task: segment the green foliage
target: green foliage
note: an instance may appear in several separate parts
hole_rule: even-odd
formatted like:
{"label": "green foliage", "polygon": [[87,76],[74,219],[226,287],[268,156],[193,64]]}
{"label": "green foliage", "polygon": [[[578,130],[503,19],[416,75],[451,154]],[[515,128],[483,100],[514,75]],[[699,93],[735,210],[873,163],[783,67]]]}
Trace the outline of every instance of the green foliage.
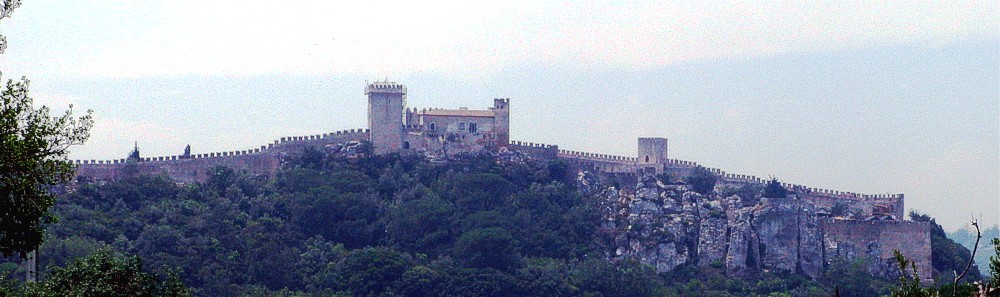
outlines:
{"label": "green foliage", "polygon": [[870,265],[866,259],[862,258],[858,258],[853,260],[841,259],[833,259],[821,278],[822,282],[839,289],[840,296],[845,297],[860,296],[883,296],[888,294],[892,284],[885,280],[873,276],[866,270]]}
{"label": "green foliage", "polygon": [[461,236],[455,246],[455,254],[458,258],[463,260],[469,267],[480,268],[490,268],[505,271],[515,268],[519,266],[520,257],[516,249],[516,242],[510,232],[505,229],[499,228],[483,228],[469,231]]}
{"label": "green foliage", "polygon": [[54,217],[50,215],[49,208],[54,204],[55,198],[49,191],[50,186],[69,181],[74,173],[73,168],[67,159],[67,149],[73,145],[82,144],[89,136],[89,131],[93,124],[90,113],[78,118],[73,117],[72,107],[61,116],[50,116],[50,110],[45,106],[35,109],[28,93],[29,81],[23,77],[20,81],[9,80],[0,97],[0,210],[0,254],[6,257],[15,254],[23,256],[40,245],[43,240],[43,230],[40,224],[54,221]]}
{"label": "green foliage", "polygon": [[795,274],[766,272],[746,278],[727,278],[721,261],[706,267],[683,267],[665,275],[657,275],[652,267],[629,261],[607,262],[597,233],[602,222],[596,200],[577,192],[565,163],[547,162],[504,163],[489,155],[464,155],[444,164],[432,164],[418,157],[393,155],[346,158],[316,150],[291,159],[271,180],[219,167],[205,184],[179,185],[161,177],[136,176],[106,183],[81,183],[75,192],[64,195],[53,209],[63,220],[47,225],[49,236],[42,250],[52,264],[68,263],[74,257],[110,247],[118,252],[139,255],[148,267],[181,267],[174,285],[187,284],[199,296],[625,296],[829,296],[837,286],[845,296],[887,293],[883,282],[865,278],[864,264],[832,263],[826,275],[814,281]]}
{"label": "green foliage", "polygon": [[691,175],[686,178],[686,182],[690,185],[692,190],[701,194],[706,195],[712,192],[717,181],[718,177],[707,169],[701,166],[697,166],[692,172]]}
{"label": "green foliage", "polygon": [[[944,281],[949,282],[958,274],[962,273],[972,257],[970,250],[958,243],[948,237],[942,226],[936,223],[936,220],[925,214],[920,213],[916,211],[912,211],[908,214],[913,221],[930,223],[931,227],[930,233],[931,237],[932,267]],[[974,264],[963,281],[968,282],[979,280],[982,278],[977,265]]]}
{"label": "green foliage", "polygon": [[729,197],[734,195],[738,195],[738,196],[745,201],[753,201],[763,191],[763,187],[757,183],[746,183],[737,188],[735,187],[729,186],[723,189],[721,193],[723,197]]}
{"label": "green foliage", "polygon": [[167,272],[163,280],[158,280],[155,275],[143,272],[143,261],[135,256],[121,256],[108,249],[100,249],[92,255],[77,259],[65,267],[53,267],[48,276],[44,277],[42,281],[19,286],[6,284],[6,289],[10,295],[31,296],[192,296],[191,292],[181,281],[177,273],[172,271]]}
{"label": "green foliage", "polygon": [[453,205],[433,195],[427,195],[416,199],[402,202],[388,210],[388,217],[394,218],[387,222],[386,231],[388,236],[394,239],[395,246],[403,250],[409,250],[430,255],[438,255],[453,240],[452,227],[450,219],[455,212]]}
{"label": "green foliage", "polygon": [[578,284],[585,291],[594,292],[606,297],[619,296],[655,296],[658,288],[662,286],[652,267],[632,262],[627,262],[619,264],[612,263],[604,260],[595,259],[584,261],[570,272],[574,283]]}
{"label": "green foliage", "polygon": [[564,261],[556,259],[544,258],[527,259],[524,267],[518,270],[515,276],[516,285],[515,286],[518,290],[515,295],[520,296],[578,296],[581,292],[580,288],[574,285],[571,280],[567,278],[571,266]]}
{"label": "green foliage", "polygon": [[937,291],[929,288],[925,288],[920,285],[920,278],[915,264],[912,260],[906,259],[904,255],[897,250],[894,250],[893,253],[900,272],[899,283],[899,287],[892,289],[891,296],[896,297],[928,297],[939,296]]}
{"label": "green foliage", "polygon": [[56,266],[65,266],[71,263],[75,259],[84,257],[96,253],[98,250],[111,248],[111,246],[88,237],[73,236],[66,238],[56,238],[47,240],[38,253],[45,256],[40,258],[39,267]]}
{"label": "green foliage", "polygon": [[660,277],[665,280],[665,287],[658,290],[657,295],[662,296],[740,296],[831,296],[835,289],[836,284],[832,284],[823,279],[819,282],[811,280],[804,276],[788,272],[764,272],[744,277],[733,277],[725,275],[724,269],[712,267],[700,267],[683,265]]}
{"label": "green foliage", "polygon": [[773,178],[766,183],[762,196],[766,198],[786,198],[788,194],[788,190],[783,187],[780,182],[777,178]]}
{"label": "green foliage", "polygon": [[[180,279],[198,296],[259,295],[291,296],[296,294],[331,295],[498,295],[537,290],[549,292],[578,292],[579,285],[571,280],[570,272],[577,264],[568,261],[595,254],[595,234],[601,218],[591,201],[577,193],[566,164],[559,162],[498,163],[491,155],[463,155],[445,164],[431,164],[417,156],[403,157],[396,155],[349,158],[310,149],[298,157],[293,156],[274,178],[262,179],[226,168],[215,168],[205,184],[179,185],[165,178],[138,175],[106,183],[81,182],[75,192],[65,194],[53,209],[63,220],[47,225],[49,240],[42,246],[43,260],[55,265],[105,247],[142,257],[148,267],[181,267]],[[511,288],[519,284],[535,289]]]}
{"label": "green foliage", "polygon": [[997,293],[1000,293],[1000,238],[993,238],[991,241],[994,247],[995,252],[993,256],[990,257],[989,269],[991,278],[990,285]]}
{"label": "green foliage", "polygon": [[343,281],[343,286],[351,293],[357,296],[364,296],[377,295],[385,290],[402,277],[411,265],[409,260],[400,252],[386,248],[367,248],[353,251],[343,260],[337,266],[339,276]]}
{"label": "green foliage", "polygon": [[846,214],[850,210],[846,203],[837,202],[830,210],[830,214],[834,216],[842,216]]}

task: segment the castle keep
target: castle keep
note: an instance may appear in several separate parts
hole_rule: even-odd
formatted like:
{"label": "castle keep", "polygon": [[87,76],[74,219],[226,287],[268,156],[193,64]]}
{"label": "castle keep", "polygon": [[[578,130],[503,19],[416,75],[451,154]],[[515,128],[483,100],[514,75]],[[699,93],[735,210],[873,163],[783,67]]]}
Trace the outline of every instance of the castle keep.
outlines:
{"label": "castle keep", "polygon": [[[721,200],[694,202],[702,198],[682,194],[684,185],[664,185],[646,180],[651,176],[666,173],[676,178],[688,177],[700,164],[669,157],[667,138],[638,138],[636,156],[625,156],[566,150],[554,145],[510,140],[510,98],[493,99],[493,106],[486,109],[415,109],[407,106],[407,89],[402,83],[376,82],[365,86],[368,108],[368,128],[305,136],[283,137],[271,143],[250,149],[222,152],[192,154],[188,148],[181,156],[140,157],[137,149],[129,159],[75,161],[79,179],[112,180],[135,174],[165,175],[180,183],[206,182],[216,166],[224,166],[258,175],[273,176],[287,157],[300,153],[309,146],[345,153],[356,153],[369,141],[374,154],[421,154],[432,160],[441,160],[465,152],[516,152],[541,160],[562,160],[580,170],[581,178],[586,174],[599,174],[638,186],[601,196],[615,202],[603,208],[609,221],[621,223],[619,256],[636,256],[665,272],[686,261],[695,261],[698,265],[723,261],[731,272],[767,268],[801,270],[812,276],[833,257],[888,259],[895,248],[916,261],[921,277],[931,277],[929,228],[926,223],[904,222],[904,194],[864,194],[816,188],[788,183],[781,184],[792,193],[789,197],[756,200],[752,197],[729,196]],[[768,180],[748,175],[736,174],[713,168],[705,168],[718,177],[717,189],[732,189],[763,184]],[[685,234],[698,234],[696,248],[675,246],[672,240]],[[659,230],[657,234],[677,233],[661,240],[641,234],[631,234],[633,226],[645,226],[636,230]],[[689,210],[702,208],[691,217]],[[609,191],[605,186],[592,192]]]}
{"label": "castle keep", "polygon": [[451,109],[434,108],[417,110],[406,107],[406,86],[391,82],[377,82],[368,85],[365,90],[368,100],[368,122],[370,134],[369,139],[376,154],[424,152],[435,154],[447,155],[459,152],[468,152],[505,147],[509,142],[509,99],[494,99],[494,107],[484,110],[471,110],[467,108]]}

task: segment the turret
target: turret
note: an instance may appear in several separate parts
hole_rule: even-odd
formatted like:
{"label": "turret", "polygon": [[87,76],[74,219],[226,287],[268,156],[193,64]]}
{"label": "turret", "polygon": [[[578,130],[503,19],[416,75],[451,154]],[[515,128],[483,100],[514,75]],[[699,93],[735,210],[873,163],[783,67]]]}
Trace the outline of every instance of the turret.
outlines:
{"label": "turret", "polygon": [[666,138],[638,138],[638,153],[639,163],[650,164],[665,163],[667,160],[667,150],[668,146]]}
{"label": "turret", "polygon": [[509,127],[509,98],[496,98],[494,101],[494,105],[493,109],[494,113],[494,129],[497,143],[497,147],[504,147],[508,146],[510,142]]}
{"label": "turret", "polygon": [[404,85],[392,82],[377,82],[369,84],[366,88],[365,93],[368,97],[369,140],[372,144],[374,154],[381,154],[397,152],[402,148],[403,138],[403,110],[406,98],[406,89]]}

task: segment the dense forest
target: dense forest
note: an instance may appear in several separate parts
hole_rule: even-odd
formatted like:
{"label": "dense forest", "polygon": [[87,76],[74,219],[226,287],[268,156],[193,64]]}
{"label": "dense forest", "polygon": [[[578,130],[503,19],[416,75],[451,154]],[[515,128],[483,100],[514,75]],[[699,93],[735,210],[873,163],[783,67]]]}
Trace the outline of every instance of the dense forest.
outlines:
{"label": "dense forest", "polygon": [[[594,200],[576,190],[576,171],[560,161],[539,161],[517,155],[466,155],[447,162],[430,162],[418,156],[373,156],[352,158],[311,149],[286,161],[274,178],[253,177],[224,167],[215,168],[208,183],[180,185],[163,177],[138,175],[108,183],[81,180],[61,196],[53,210],[60,220],[47,226],[47,238],[40,251],[44,279],[79,257],[112,252],[138,256],[144,269],[163,278],[173,274],[197,296],[269,295],[444,296],[829,296],[837,289],[842,296],[870,296],[887,294],[897,282],[871,278],[862,261],[831,263],[823,276],[814,280],[796,274],[767,272],[747,279],[728,278],[721,267],[683,267],[667,274],[656,274],[651,267],[630,261],[610,262],[600,239],[600,217]],[[9,279],[22,272],[11,262],[0,266]]]}

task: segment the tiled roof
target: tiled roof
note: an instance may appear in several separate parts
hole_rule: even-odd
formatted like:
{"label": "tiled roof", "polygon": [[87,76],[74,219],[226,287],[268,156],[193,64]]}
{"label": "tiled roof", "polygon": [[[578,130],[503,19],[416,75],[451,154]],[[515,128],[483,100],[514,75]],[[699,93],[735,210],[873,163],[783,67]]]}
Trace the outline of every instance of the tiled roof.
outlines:
{"label": "tiled roof", "polygon": [[483,110],[453,109],[430,109],[428,110],[419,112],[418,114],[433,116],[453,116],[476,117],[494,117],[495,113],[491,110]]}

